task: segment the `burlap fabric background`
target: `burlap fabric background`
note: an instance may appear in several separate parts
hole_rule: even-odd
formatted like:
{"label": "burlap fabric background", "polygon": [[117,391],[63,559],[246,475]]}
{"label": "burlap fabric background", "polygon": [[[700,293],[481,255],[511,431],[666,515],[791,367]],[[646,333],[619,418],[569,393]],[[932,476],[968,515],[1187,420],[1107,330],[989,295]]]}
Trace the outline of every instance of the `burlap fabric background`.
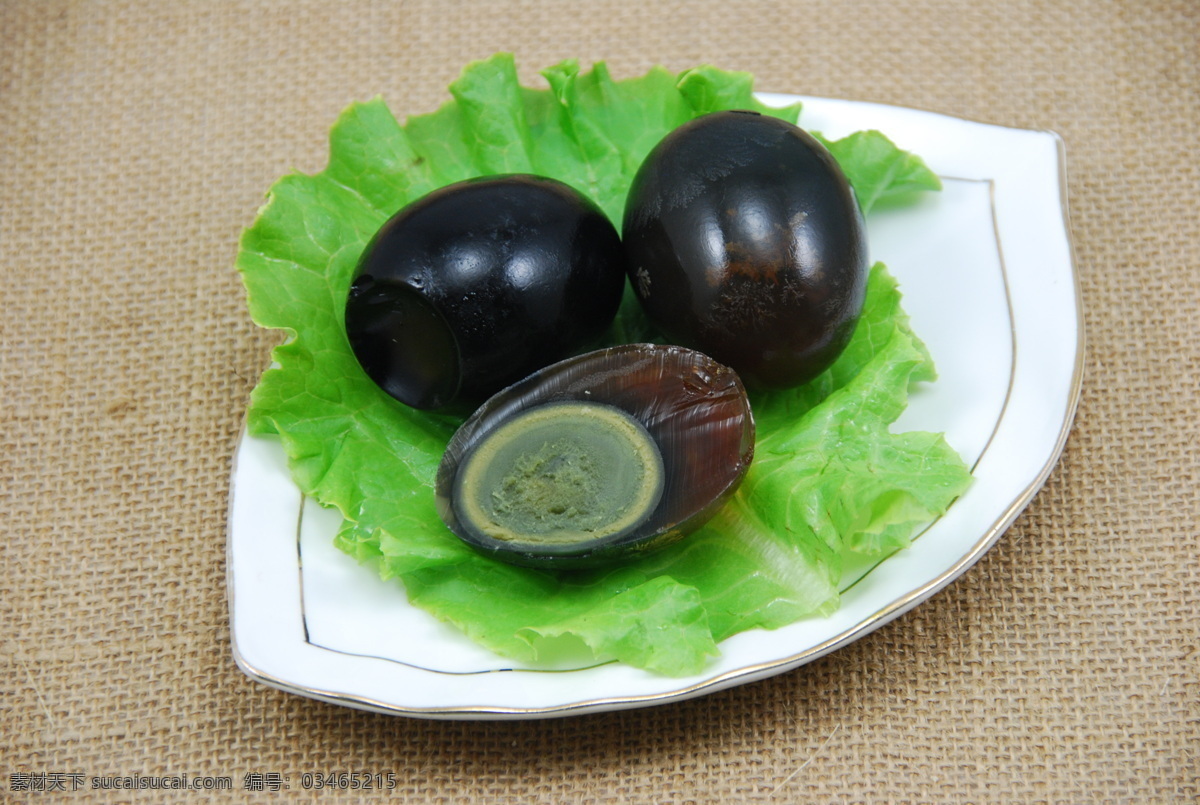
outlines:
{"label": "burlap fabric background", "polygon": [[[224,793],[215,799],[296,799],[302,772],[393,771],[400,799],[415,802],[698,802],[757,801],[1185,802],[1200,799],[1200,562],[1196,398],[1200,385],[1200,178],[1195,147],[1200,126],[1200,6],[1192,2],[842,2],[564,3],[0,2],[0,375],[0,523],[0,669],[0,799],[50,796],[9,791],[15,774],[213,774],[282,773],[292,780],[287,794]],[[225,521],[230,462],[248,395],[275,339],[251,325],[233,266],[238,241],[272,181],[287,170],[324,167],[328,127],[346,103],[382,93],[399,116],[433,110],[465,61],[512,49],[527,83],[560,58],[606,59],[617,77],[708,62],[757,74],[758,88],[892,103],[1009,125],[1056,130],[1066,139],[1073,229],[1089,341],[1082,405],[1063,459],[1039,497],[979,565],[928,603],[844,650],[783,676],[678,705],[560,720],[502,723],[429,722],[367,714],[277,692],[248,681],[231,659],[225,586]],[[109,799],[163,799],[152,792]]]}

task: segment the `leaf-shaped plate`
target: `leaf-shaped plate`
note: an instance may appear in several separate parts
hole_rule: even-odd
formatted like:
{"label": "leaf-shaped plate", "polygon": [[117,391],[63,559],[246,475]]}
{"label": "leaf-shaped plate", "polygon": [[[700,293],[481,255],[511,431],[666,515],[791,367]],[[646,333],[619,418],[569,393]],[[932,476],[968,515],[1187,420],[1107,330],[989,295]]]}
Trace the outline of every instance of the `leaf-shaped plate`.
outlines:
{"label": "leaf-shaped plate", "polygon": [[700,674],[680,680],[618,664],[582,665],[569,654],[530,667],[491,654],[407,603],[401,589],[332,547],[340,517],[304,499],[289,477],[283,452],[271,439],[244,436],[235,457],[229,514],[228,575],[234,654],[249,677],[287,691],[364,709],[426,718],[527,718],[559,716],[667,703],[766,678],[798,667],[863,636],[918,605],[963,573],[993,545],[1039,490],[1063,449],[1081,389],[1083,333],[1067,218],[1063,143],[1054,133],[999,127],[906,108],[818,98],[759,94],[768,104],[804,103],[804,126],[834,138],[865,129],[880,129],[901,147],[920,154],[943,181],[944,190],[905,206],[877,208],[867,217],[871,251],[898,279],[914,329],[931,351],[940,379],[917,389],[895,430],[941,431],[972,467],[976,482],[907,548],[872,568],[859,568],[847,577],[840,609],[831,616],[809,618],[771,632],[747,631],[720,643],[721,656]]}

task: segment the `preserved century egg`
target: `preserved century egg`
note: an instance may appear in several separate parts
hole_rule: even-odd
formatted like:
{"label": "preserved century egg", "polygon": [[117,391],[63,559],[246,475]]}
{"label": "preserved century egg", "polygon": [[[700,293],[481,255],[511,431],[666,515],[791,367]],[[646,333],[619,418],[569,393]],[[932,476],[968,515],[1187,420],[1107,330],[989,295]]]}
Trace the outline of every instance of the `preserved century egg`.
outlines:
{"label": "preserved century egg", "polygon": [[648,155],[631,184],[622,226],[632,285],[649,318],[673,341],[699,349],[736,370],[748,385],[779,388],[805,383],[829,366],[846,345],[862,311],[868,267],[867,243],[862,215],[850,185],[829,152],[812,135],[785,121],[758,113],[731,111],[704,115],[671,132]]}
{"label": "preserved century egg", "polygon": [[586,567],[634,556],[679,540],[708,520],[739,485],[753,457],[754,423],[743,385],[735,372],[699,352],[678,346],[628,344],[574,356],[540,370],[489,399],[463,424],[448,446],[436,477],[438,514],[455,534],[482,552],[514,564],[561,568]]}
{"label": "preserved century egg", "polygon": [[616,229],[595,204],[565,183],[532,175],[503,175],[469,180],[438,189],[407,206],[388,220],[368,244],[358,264],[346,304],[345,325],[349,342],[362,368],[386,393],[415,408],[432,409],[460,403],[471,407],[503,387],[548,364],[591,346],[614,319],[625,284],[625,255]]}

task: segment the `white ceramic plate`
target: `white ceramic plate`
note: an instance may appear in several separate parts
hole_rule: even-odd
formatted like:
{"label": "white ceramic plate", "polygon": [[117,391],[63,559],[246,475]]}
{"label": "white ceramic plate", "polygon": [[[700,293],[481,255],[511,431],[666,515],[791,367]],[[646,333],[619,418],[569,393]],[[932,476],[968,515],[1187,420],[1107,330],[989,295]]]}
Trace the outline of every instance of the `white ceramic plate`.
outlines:
{"label": "white ceramic plate", "polygon": [[940,379],[917,390],[895,430],[941,431],[972,467],[976,480],[966,493],[907,549],[848,578],[841,608],[829,618],[810,618],[772,632],[749,631],[721,643],[722,656],[700,675],[682,679],[662,677],[617,663],[587,666],[566,656],[546,665],[526,666],[493,655],[407,602],[399,582],[385,582],[331,545],[339,516],[303,499],[288,475],[282,449],[270,439],[242,437],[234,463],[228,533],[228,577],[234,655],[240,668],[253,679],[292,692],[359,708],[426,718],[526,718],[559,716],[658,704],[693,697],[788,671],[853,641],[919,604],[965,571],[989,549],[1039,490],[1063,448],[1080,392],[1082,357],[1081,318],[1067,225],[1063,144],[1053,133],[992,126],[915,110],[873,104],[783,95],[761,95],[767,103],[804,102],[801,124],[835,138],[863,129],[879,128],[903,148],[919,153],[944,182],[944,190],[912,205],[871,212],[868,222],[872,259],[884,261],[899,281],[915,331],[930,346]]}

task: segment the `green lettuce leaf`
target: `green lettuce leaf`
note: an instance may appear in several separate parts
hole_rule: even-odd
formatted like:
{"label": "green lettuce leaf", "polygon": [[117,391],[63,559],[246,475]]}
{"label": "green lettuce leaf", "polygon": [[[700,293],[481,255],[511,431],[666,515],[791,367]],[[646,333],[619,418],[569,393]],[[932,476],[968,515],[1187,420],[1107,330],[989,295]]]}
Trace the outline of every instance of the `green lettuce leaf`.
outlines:
{"label": "green lettuce leaf", "polygon": [[872,130],[854,133],[842,139],[834,141],[815,135],[830,151],[846,174],[864,211],[887,199],[900,198],[922,191],[941,190],[941,181],[916,155],[900,150],[882,133]]}
{"label": "green lettuce leaf", "polygon": [[[445,445],[461,420],[450,415],[412,410],[385,395],[362,373],[344,338],[342,311],[354,267],[369,238],[392,213],[436,187],[476,175],[521,171],[553,176],[591,196],[619,226],[626,190],[640,162],[662,136],[693,117],[724,108],[752,109],[796,122],[800,108],[768,108],[754,99],[751,76],[705,66],[675,74],[658,67],[640,77],[616,82],[601,63],[584,72],[571,60],[543,71],[548,89],[521,87],[510,54],[466,66],[441,109],[400,124],[379,98],[346,108],[331,131],[328,168],[316,175],[290,174],[274,184],[255,222],[243,235],[238,261],[254,322],[288,333],[250,399],[248,430],[279,437],[300,490],[344,515],[336,541],[341,550],[376,567],[384,579],[400,579],[410,600],[501,655],[534,661],[566,642],[581,646],[597,661],[617,659],[661,674],[697,673],[718,653],[717,642],[748,628],[771,628],[836,608],[842,567],[855,557],[881,557],[905,545],[915,526],[939,515],[970,481],[960,458],[935,434],[890,434],[888,426],[904,408],[910,383],[934,377],[928,354],[909,328],[895,283],[880,264],[871,270],[865,313],[850,345],[831,369],[801,389],[757,395],[753,400],[759,435],[756,460],[738,495],[704,529],[678,546],[611,569],[554,573],[505,565],[472,552],[443,526],[434,510],[433,479]],[[876,131],[829,143],[866,210],[879,199],[937,186],[935,175]],[[634,303],[624,306],[610,338],[617,341],[654,338]]]}

